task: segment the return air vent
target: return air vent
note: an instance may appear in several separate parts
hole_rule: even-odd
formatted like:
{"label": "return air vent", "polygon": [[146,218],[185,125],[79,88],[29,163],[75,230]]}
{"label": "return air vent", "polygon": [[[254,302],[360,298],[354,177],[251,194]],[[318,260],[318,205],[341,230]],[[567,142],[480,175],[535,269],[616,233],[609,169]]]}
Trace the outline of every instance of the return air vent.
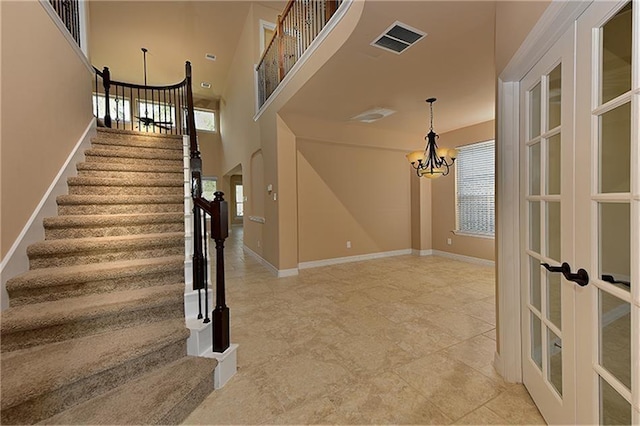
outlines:
{"label": "return air vent", "polygon": [[425,37],[427,34],[398,21],[396,21],[371,43],[371,45],[389,51],[399,54],[401,53],[418,41]]}

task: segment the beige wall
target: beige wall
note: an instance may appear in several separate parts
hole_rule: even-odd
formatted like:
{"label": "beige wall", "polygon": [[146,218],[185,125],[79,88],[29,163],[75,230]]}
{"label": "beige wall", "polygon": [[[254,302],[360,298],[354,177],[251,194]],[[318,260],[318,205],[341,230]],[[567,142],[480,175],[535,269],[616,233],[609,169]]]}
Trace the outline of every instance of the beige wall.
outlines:
{"label": "beige wall", "polygon": [[[275,178],[266,179],[265,170],[268,161],[265,157],[270,154],[263,153],[262,149],[260,125],[253,120],[255,113],[255,105],[254,68],[260,57],[259,19],[274,22],[277,18],[277,11],[258,4],[252,4],[245,21],[220,103],[221,164],[221,175],[227,174],[238,166],[242,166],[245,195],[248,201],[245,206],[244,235],[244,244],[255,252],[272,262],[277,257],[273,250],[264,250],[265,234],[265,227],[271,226],[271,221],[264,224],[248,220],[249,216],[267,217],[264,193],[267,182],[274,183]],[[259,174],[254,178],[253,173]]]}
{"label": "beige wall", "polygon": [[[432,181],[432,247],[436,250],[488,260],[495,260],[494,239],[459,235],[455,235],[452,231],[456,230],[455,199],[455,170],[449,175]],[[442,134],[438,141],[439,146],[450,148],[493,139],[494,135],[495,124],[493,120]],[[452,245],[447,244],[448,237],[452,239]]]}
{"label": "beige wall", "polygon": [[91,98],[91,74],[60,32],[39,2],[12,2],[2,1],[1,5],[2,11],[2,87],[1,100],[3,107],[1,130],[2,149],[1,166],[2,185],[1,192],[2,205],[1,218],[1,252],[3,259],[23,228],[46,191],[92,119]]}
{"label": "beige wall", "polygon": [[[306,139],[298,139],[298,193],[300,262],[304,262],[341,257],[407,249],[411,247],[411,174],[403,152],[392,150],[331,143]],[[347,240],[351,242],[351,249],[346,247]]]}
{"label": "beige wall", "polygon": [[496,6],[495,51],[496,71],[497,75],[500,75],[540,17],[549,5],[550,0],[538,0],[534,1],[497,1]]}

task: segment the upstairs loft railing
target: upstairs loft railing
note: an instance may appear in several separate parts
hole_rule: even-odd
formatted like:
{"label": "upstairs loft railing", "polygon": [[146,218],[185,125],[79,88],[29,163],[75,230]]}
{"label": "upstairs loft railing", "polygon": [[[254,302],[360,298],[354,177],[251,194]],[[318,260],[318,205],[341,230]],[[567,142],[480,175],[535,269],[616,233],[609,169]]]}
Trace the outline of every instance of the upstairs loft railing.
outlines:
{"label": "upstairs loft railing", "polygon": [[49,0],[49,2],[68,30],[80,48],[81,46],[80,21],[79,4],[78,0]]}
{"label": "upstairs loft railing", "polygon": [[205,324],[210,322],[208,302],[209,283],[208,252],[207,244],[209,232],[215,243],[216,259],[216,306],[212,313],[213,352],[223,352],[230,346],[229,331],[229,310],[226,304],[224,266],[224,242],[228,235],[228,207],[222,192],[216,192],[214,201],[206,200],[202,195],[202,162],[197,139],[192,88],[192,73],[190,61],[185,63],[185,78],[182,82],[168,86],[156,86],[142,85],[111,80],[110,70],[105,66],[102,71],[95,68],[95,82],[93,102],[94,114],[104,127],[136,131],[189,136],[192,210],[193,214],[193,251],[192,256],[193,290],[198,292],[198,319],[202,319]]}
{"label": "upstairs loft railing", "polygon": [[[129,83],[112,80],[109,68],[105,66],[101,72],[94,67],[95,74],[93,104],[94,115],[98,118],[99,124],[109,128],[147,132],[190,135],[187,117],[189,109],[187,87],[187,77],[179,83],[167,86],[153,86]],[[190,65],[187,61],[187,73],[191,72]]]}
{"label": "upstairs loft railing", "polygon": [[264,52],[256,68],[258,76],[258,106],[261,107],[315,39],[344,0],[290,0],[280,16],[279,14],[275,33]]}

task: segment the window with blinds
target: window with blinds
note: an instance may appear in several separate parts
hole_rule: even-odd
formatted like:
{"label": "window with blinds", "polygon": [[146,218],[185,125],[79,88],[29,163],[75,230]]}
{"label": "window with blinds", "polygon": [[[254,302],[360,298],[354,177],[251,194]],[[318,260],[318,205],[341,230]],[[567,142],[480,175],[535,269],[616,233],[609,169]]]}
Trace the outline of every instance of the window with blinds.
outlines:
{"label": "window with blinds", "polygon": [[495,236],[495,165],[494,140],[471,144],[458,148],[459,152],[456,162],[456,224],[457,232],[485,236]]}

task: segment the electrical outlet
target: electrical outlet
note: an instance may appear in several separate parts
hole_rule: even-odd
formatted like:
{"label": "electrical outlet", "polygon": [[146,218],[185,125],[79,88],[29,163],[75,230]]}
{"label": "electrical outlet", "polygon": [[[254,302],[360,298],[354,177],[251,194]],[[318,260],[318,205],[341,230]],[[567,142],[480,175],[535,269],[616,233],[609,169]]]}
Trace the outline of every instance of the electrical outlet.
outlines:
{"label": "electrical outlet", "polygon": [[447,243],[448,245],[452,245],[452,240],[451,238],[447,238]]}
{"label": "electrical outlet", "polygon": [[351,241],[347,241],[346,244],[346,248],[350,249],[351,247]]}
{"label": "electrical outlet", "polygon": [[257,242],[257,247],[260,248],[261,246],[261,242],[259,239]]}

